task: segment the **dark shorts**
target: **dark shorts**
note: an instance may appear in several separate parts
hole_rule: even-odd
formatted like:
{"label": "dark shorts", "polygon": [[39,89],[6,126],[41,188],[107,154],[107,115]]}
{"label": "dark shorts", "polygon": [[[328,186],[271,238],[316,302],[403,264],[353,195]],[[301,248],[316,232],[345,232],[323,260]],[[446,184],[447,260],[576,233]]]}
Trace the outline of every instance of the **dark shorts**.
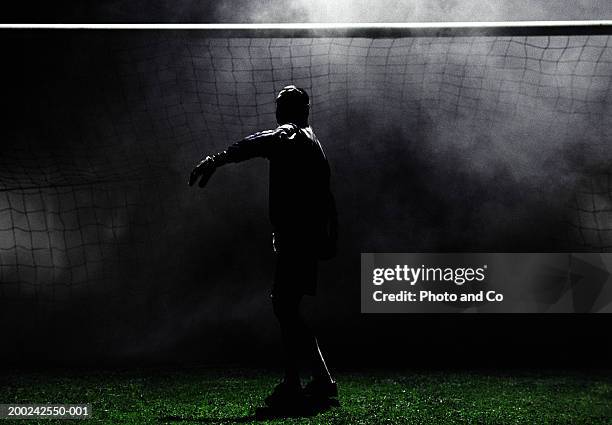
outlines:
{"label": "dark shorts", "polygon": [[288,252],[278,252],[276,255],[276,267],[272,291],[272,297],[289,296],[315,295],[316,291],[317,277],[317,260],[314,256],[302,253]]}

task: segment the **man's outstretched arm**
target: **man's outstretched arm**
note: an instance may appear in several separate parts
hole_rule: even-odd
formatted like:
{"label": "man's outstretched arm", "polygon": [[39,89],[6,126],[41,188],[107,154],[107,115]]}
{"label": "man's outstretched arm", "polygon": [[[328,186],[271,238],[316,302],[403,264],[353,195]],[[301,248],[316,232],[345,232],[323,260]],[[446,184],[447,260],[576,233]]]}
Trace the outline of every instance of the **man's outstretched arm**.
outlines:
{"label": "man's outstretched arm", "polygon": [[216,169],[217,168],[228,163],[234,163],[243,161],[257,157],[262,157],[269,158],[281,139],[286,138],[291,138],[297,130],[297,127],[288,124],[279,127],[273,130],[268,130],[253,134],[233,144],[223,151],[213,155],[208,156],[199,162],[191,172],[188,183],[191,187],[200,177],[199,187],[204,187],[207,183]]}

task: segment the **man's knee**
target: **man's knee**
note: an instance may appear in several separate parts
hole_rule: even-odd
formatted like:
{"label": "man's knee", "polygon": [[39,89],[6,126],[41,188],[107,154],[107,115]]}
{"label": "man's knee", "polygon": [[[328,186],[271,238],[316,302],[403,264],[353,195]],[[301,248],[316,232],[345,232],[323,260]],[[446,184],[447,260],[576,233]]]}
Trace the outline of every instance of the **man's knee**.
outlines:
{"label": "man's knee", "polygon": [[288,322],[298,320],[299,316],[299,307],[300,297],[293,296],[283,295],[276,293],[271,296],[272,300],[273,310],[275,315],[280,322]]}

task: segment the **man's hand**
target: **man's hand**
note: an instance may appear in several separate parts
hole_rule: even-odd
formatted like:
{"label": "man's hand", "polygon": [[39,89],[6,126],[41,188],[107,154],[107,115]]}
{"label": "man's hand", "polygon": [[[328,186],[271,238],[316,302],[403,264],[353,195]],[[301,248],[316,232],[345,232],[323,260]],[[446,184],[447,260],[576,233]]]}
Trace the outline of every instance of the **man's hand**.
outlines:
{"label": "man's hand", "polygon": [[188,182],[189,186],[192,186],[200,177],[199,187],[204,187],[207,183],[213,174],[216,169],[215,160],[210,156],[208,156],[198,164],[196,166],[191,173]]}

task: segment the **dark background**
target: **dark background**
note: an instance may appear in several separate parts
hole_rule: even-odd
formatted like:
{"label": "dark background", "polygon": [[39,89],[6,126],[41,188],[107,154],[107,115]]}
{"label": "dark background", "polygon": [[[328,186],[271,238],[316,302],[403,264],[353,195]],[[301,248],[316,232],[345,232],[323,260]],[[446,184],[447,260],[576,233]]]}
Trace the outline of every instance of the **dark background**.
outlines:
{"label": "dark background", "polygon": [[[267,166],[263,159],[219,170],[205,190],[186,187],[185,180],[194,161],[253,131],[274,126],[273,93],[292,81],[310,90],[313,100],[313,125],[330,157],[341,222],[340,257],[321,266],[320,295],[306,306],[334,365],[475,366],[521,365],[575,367],[608,366],[610,315],[564,315],[366,316],[359,313],[359,252],[462,251],[606,251],[608,247],[610,196],[608,181],[609,97],[610,64],[607,38],[359,40],[210,40],[196,33],[20,31],[2,31],[4,93],[0,207],[0,326],[6,342],[1,353],[5,364],[42,365],[50,363],[87,364],[105,362],[267,362],[279,358],[276,327],[267,296],[273,266],[266,207]],[[5,21],[245,21],[248,15],[228,13],[227,3],[213,7],[150,7],[138,10],[133,3],[37,9],[27,20],[18,10]],[[602,18],[606,5],[557,8],[548,17],[541,6],[522,8],[532,13],[514,17],[517,9],[497,9],[491,1],[481,19]],[[431,7],[405,16],[407,20],[467,19],[469,8],[446,2],[448,9]],[[305,5],[296,3],[269,16],[279,20],[299,17]],[[359,20],[361,11],[356,5],[344,19],[323,19],[310,8],[309,20]],[[386,7],[380,9],[375,20],[390,20]],[[255,21],[269,20],[266,14],[251,17]]]}

